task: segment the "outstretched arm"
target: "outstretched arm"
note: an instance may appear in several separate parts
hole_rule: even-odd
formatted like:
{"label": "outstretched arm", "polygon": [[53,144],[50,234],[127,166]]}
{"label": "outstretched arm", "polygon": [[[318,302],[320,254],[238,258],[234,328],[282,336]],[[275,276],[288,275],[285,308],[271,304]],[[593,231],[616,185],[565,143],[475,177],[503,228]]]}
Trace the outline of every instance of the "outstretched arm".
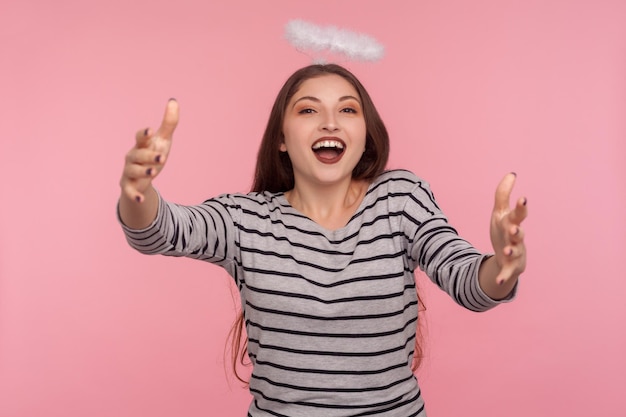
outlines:
{"label": "outstretched arm", "polygon": [[178,122],[179,114],[178,103],[171,98],[167,104],[164,116],[160,128],[155,132],[148,128],[137,132],[135,145],[126,155],[124,170],[120,181],[121,193],[119,204],[119,214],[122,221],[126,226],[135,229],[141,229],[149,226],[156,217],[159,203],[157,194],[152,185],[152,180],[161,172],[168,157],[171,146],[173,134]]}
{"label": "outstretched arm", "polygon": [[481,265],[479,271],[479,283],[484,292],[490,297],[497,300],[506,298],[514,287],[521,273],[526,269],[526,250],[524,242],[524,231],[520,225],[527,216],[527,199],[523,197],[519,199],[514,207],[510,208],[510,198],[516,177],[515,173],[509,173],[502,180],[496,190],[494,207],[491,218],[490,229],[490,237],[495,255],[485,260]]}

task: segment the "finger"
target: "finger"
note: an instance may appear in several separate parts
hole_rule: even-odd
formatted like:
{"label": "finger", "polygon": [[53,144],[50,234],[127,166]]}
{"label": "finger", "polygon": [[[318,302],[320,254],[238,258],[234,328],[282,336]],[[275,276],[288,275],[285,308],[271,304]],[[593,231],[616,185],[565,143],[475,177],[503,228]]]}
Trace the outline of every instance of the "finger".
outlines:
{"label": "finger", "polygon": [[152,135],[152,131],[148,128],[144,128],[146,129],[139,130],[136,134],[135,138],[136,142],[136,147],[139,148],[144,148],[148,146]]}
{"label": "finger", "polygon": [[513,243],[506,246],[503,250],[503,254],[505,258],[505,262],[516,262],[525,255],[526,249],[524,243],[513,244]]}
{"label": "finger", "polygon": [[120,181],[120,187],[122,191],[122,195],[126,196],[130,200],[140,201],[136,198],[140,193],[137,189],[136,182],[124,177]]}
{"label": "finger", "polygon": [[513,275],[515,270],[514,267],[510,266],[506,266],[502,268],[500,272],[496,278],[496,283],[500,285],[502,285],[508,281]]}
{"label": "finger", "polygon": [[527,206],[527,200],[524,196],[517,201],[515,208],[511,212],[509,216],[509,220],[513,223],[517,225],[521,224],[522,221],[526,218],[528,213]]}
{"label": "finger", "polygon": [[520,258],[504,264],[501,269],[496,279],[497,284],[501,285],[514,277],[518,277],[524,272],[525,268],[525,258]]}
{"label": "finger", "polygon": [[133,200],[139,203],[145,200],[144,194],[140,192],[130,182],[126,182],[124,183],[123,183],[121,188],[123,193],[128,199]]}
{"label": "finger", "polygon": [[138,149],[134,148],[126,154],[126,160],[127,164],[153,165],[158,166],[162,166],[165,161],[165,157],[161,152],[155,151],[151,149],[142,148]]}
{"label": "finger", "polygon": [[500,272],[496,278],[496,284],[502,284],[507,281],[513,277],[517,277],[525,271],[526,267],[526,259],[525,252],[524,248],[518,248],[520,252],[507,256],[507,259],[503,263]]}
{"label": "finger", "polygon": [[501,284],[501,281],[505,281],[513,276],[517,276],[525,270],[526,264],[526,249],[524,243],[519,243],[521,244],[509,245],[504,248],[502,252],[503,257],[501,261],[501,268],[500,272],[496,278],[497,283]]}
{"label": "finger", "polygon": [[504,177],[497,186],[495,196],[494,211],[504,211],[509,209],[509,205],[510,197],[516,178],[516,174],[512,172],[504,176]]}
{"label": "finger", "polygon": [[158,168],[151,166],[147,166],[136,164],[126,164],[124,168],[123,176],[129,180],[133,180],[153,178],[158,174]]}
{"label": "finger", "polygon": [[524,241],[525,233],[523,229],[518,225],[514,225],[510,227],[509,232],[509,241],[513,244],[517,244]]}
{"label": "finger", "polygon": [[174,99],[170,99],[167,104],[164,116],[161,125],[158,130],[158,135],[163,138],[171,139],[178,123],[179,117],[179,107],[178,102]]}

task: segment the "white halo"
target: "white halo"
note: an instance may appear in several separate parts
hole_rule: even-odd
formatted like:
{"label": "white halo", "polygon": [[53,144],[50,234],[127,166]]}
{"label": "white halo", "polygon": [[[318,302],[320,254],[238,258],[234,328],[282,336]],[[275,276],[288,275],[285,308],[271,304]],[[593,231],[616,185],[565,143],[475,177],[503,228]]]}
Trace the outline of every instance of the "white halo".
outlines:
{"label": "white halo", "polygon": [[323,27],[301,20],[290,20],[285,27],[285,36],[289,43],[299,50],[317,52],[329,51],[331,53],[346,56],[349,60],[372,61],[377,61],[381,59],[384,54],[384,47],[373,38],[367,35],[331,26]]}

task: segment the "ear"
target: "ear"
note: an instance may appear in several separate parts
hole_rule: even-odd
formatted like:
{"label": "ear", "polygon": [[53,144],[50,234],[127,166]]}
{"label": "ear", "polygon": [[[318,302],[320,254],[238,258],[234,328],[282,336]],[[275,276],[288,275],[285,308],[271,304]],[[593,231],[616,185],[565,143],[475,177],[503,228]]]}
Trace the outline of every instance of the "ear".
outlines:
{"label": "ear", "polygon": [[282,152],[287,152],[287,148],[285,143],[284,141],[280,143],[279,150]]}

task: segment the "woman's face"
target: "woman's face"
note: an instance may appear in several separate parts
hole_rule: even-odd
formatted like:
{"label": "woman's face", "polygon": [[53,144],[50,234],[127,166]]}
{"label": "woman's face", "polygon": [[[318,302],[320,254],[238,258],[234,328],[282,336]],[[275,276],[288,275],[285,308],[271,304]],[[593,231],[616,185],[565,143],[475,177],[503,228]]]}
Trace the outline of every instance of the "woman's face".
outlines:
{"label": "woman's face", "polygon": [[280,150],[288,153],[293,166],[296,185],[306,182],[316,185],[327,185],[351,179],[353,170],[359,161],[365,149],[366,137],[366,126],[359,95],[353,86],[341,76],[330,74],[305,80],[287,105],[283,123],[284,142],[280,146]]}

